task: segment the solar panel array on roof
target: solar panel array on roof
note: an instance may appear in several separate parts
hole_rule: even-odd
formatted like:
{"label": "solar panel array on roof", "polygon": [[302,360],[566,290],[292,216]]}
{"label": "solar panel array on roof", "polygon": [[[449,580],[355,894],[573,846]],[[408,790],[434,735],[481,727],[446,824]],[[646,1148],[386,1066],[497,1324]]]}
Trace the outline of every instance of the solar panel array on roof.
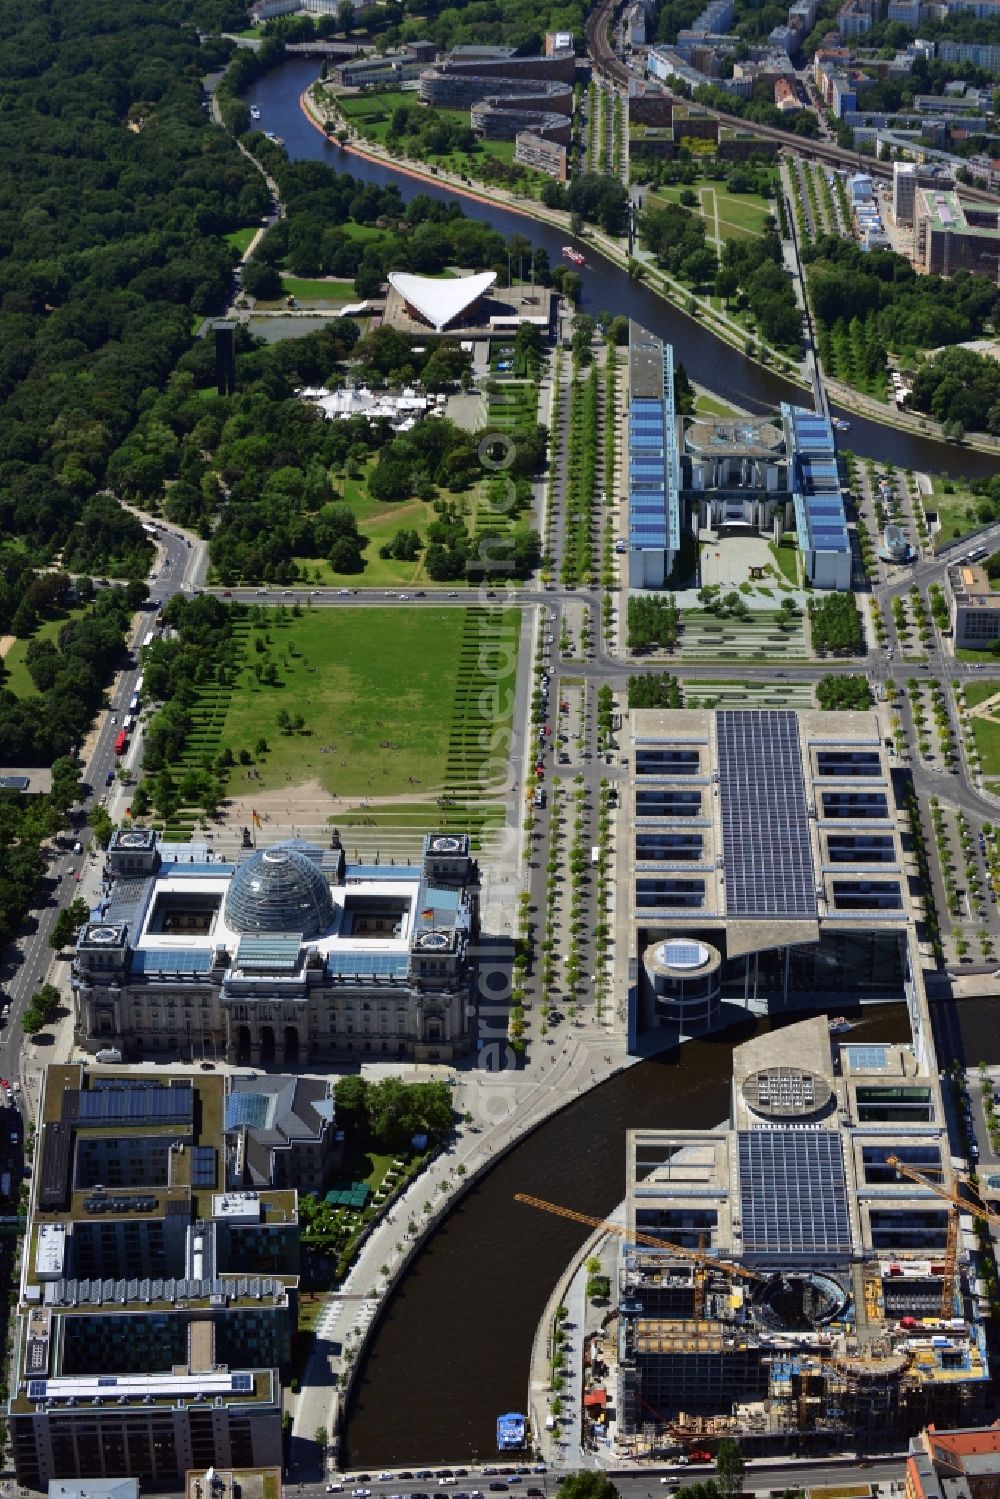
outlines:
{"label": "solar panel array on roof", "polygon": [[726,911],[728,916],[816,919],[817,909],[807,806],[796,715],[788,710],[723,710],[716,713],[719,792],[725,878]]}
{"label": "solar panel array on roof", "polygon": [[674,416],[673,360],[672,348],[647,334],[637,341],[634,329],[630,355],[630,400],[627,431],[629,478],[629,541],[635,546],[658,550],[676,551],[680,543],[679,487],[680,479]]}
{"label": "solar panel array on roof", "polygon": [[216,1184],[216,1151],[214,1147],[208,1146],[198,1146],[192,1148],[190,1153],[191,1159],[191,1188],[214,1188]]}
{"label": "solar panel array on roof", "polygon": [[143,1125],[176,1124],[190,1124],[193,1117],[193,1086],[187,1082],[156,1088],[137,1088],[129,1085],[66,1095],[66,1099],[76,1096],[76,1118],[80,1124],[98,1125],[121,1122]]}
{"label": "solar panel array on roof", "polygon": [[849,552],[850,546],[837,463],[835,439],[831,424],[824,416],[784,404],[782,410],[790,436],[789,453],[797,531],[800,548],[804,551]]}
{"label": "solar panel array on roof", "polygon": [[808,1254],[841,1256],[851,1252],[851,1237],[842,1149],[839,1134],[834,1131],[775,1128],[738,1132],[738,1147],[743,1247],[748,1254]]}

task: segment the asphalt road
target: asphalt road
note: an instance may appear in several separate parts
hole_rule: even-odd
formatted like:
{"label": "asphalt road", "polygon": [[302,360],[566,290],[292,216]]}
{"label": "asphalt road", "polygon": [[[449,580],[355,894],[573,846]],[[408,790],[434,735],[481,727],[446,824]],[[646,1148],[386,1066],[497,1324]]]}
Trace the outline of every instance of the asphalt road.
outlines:
{"label": "asphalt road", "polygon": [[[905,1459],[899,1454],[874,1456],[860,1466],[857,1457],[758,1460],[747,1464],[743,1485],[744,1491],[765,1494],[808,1486],[901,1483],[905,1473]],[[489,1485],[500,1481],[496,1468],[504,1475],[514,1472],[513,1465],[497,1464],[489,1474],[484,1466],[452,1469],[456,1482],[444,1484],[435,1476],[424,1479],[402,1477],[403,1470],[389,1476],[332,1473],[330,1481],[348,1496],[360,1489],[370,1492],[372,1499],[390,1499],[390,1495],[410,1499],[414,1493],[431,1495],[480,1494],[486,1499],[494,1492]],[[678,1478],[681,1489],[714,1475],[715,1469],[711,1463],[682,1466],[667,1463],[643,1469],[608,1473],[623,1499],[653,1499],[675,1485],[660,1480]],[[540,1489],[547,1499],[558,1494],[559,1471],[536,1473],[525,1463],[520,1466],[520,1482],[508,1486],[510,1494],[524,1498],[530,1488]],[[296,1483],[293,1471],[286,1482],[286,1493],[316,1499],[327,1491],[326,1483]]]}
{"label": "asphalt road", "polygon": [[[19,1080],[23,1036],[19,1020],[32,994],[47,980],[56,956],[48,942],[60,909],[73,899],[88,856],[74,851],[75,844],[88,845],[87,813],[105,794],[107,774],[118,766],[113,746],[139,673],[137,653],[145,634],[152,629],[157,607],[151,602],[142,612],[133,635],[130,659],[110,696],[110,708],[101,715],[95,746],[84,768],[81,799],[73,806],[71,829],[52,843],[47,877],[37,901],[14,945],[2,955],[0,976],[10,1013],[0,1034],[0,1077]],[[158,538],[158,557],[148,580],[152,598],[164,603],[172,594],[195,587],[207,563],[205,544],[188,545],[183,535],[163,528]]]}

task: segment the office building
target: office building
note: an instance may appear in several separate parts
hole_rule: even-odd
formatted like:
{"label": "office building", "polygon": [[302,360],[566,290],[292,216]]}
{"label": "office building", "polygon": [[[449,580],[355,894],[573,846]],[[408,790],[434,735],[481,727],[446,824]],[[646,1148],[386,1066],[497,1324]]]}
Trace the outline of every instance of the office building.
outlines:
{"label": "office building", "polygon": [[807,575],[815,588],[849,590],[852,582],[852,555],[837,460],[834,434],[829,418],[782,402],[781,410],[789,470],[788,483],[791,491],[797,539]]}
{"label": "office building", "polygon": [[896,161],[893,166],[893,221],[897,227],[908,227],[913,226],[916,189],[917,185],[917,169],[914,163]]}
{"label": "office building", "polygon": [[299,1252],[298,1200],[295,1189],[230,1190],[225,1135],[226,1083],[222,1075],[176,1074],[161,1077],[102,1069],[98,1075],[79,1064],[49,1067],[45,1073],[27,1234],[15,1323],[14,1369],[7,1411],[17,1481],[35,1490],[52,1480],[137,1477],[156,1486],[173,1487],[186,1470],[201,1466],[249,1467],[281,1464],[281,1380],[288,1376],[297,1317]]}
{"label": "office building", "polygon": [[707,526],[723,535],[749,531],[780,537],[787,528],[795,530],[809,580],[817,588],[849,589],[852,577],[852,560],[832,425],[826,418],[784,403],[781,426],[765,422],[696,422],[681,439],[674,398],[672,349],[634,323],[630,325],[628,420],[627,424],[628,562],[629,587],[639,589],[667,587],[683,533]]}
{"label": "office building", "polygon": [[945,587],[954,644],[956,648],[982,649],[1000,638],[1000,594],[993,589],[991,580],[982,566],[970,561],[961,561],[948,567],[945,574]]}
{"label": "office building", "polygon": [[76,1044],[91,1051],[116,1047],[124,1057],[168,1055],[223,1057],[238,1064],[296,1066],[309,1058],[374,1054],[447,1061],[468,1045],[466,1010],[470,980],[469,945],[477,930],[476,874],[466,835],[428,834],[419,865],[348,864],[341,848],[323,850],[297,840],[243,854],[233,863],[217,858],[205,844],[162,843],[152,829],[117,830],[108,849],[108,889],[97,919],[83,925],[72,965]]}
{"label": "office building", "polygon": [[555,33],[547,38],[544,57],[518,57],[511,47],[458,46],[433,68],[425,70],[420,77],[419,92],[422,103],[443,108],[470,108],[471,126],[481,137],[516,141],[515,160],[563,181],[567,174],[567,151],[572,139],[573,83],[577,66],[570,33]]}
{"label": "office building", "polygon": [[380,55],[373,53],[336,63],[330,70],[330,76],[337,85],[347,88],[368,89],[391,89],[416,80],[428,65],[425,56],[416,55],[407,48],[397,48]]}
{"label": "office building", "polygon": [[919,963],[907,860],[898,835],[894,791],[876,714],[765,711],[643,710],[629,714],[629,779],[618,858],[619,912],[615,936],[630,1045],[635,1050],[732,1024],[745,1012],[762,1015],[835,1006],[844,999],[907,1002],[916,1039],[923,1040],[917,1003]]}
{"label": "office building", "polygon": [[918,189],[915,196],[914,223],[914,263],[926,272],[948,276],[959,270],[968,270],[996,279],[1000,273],[1000,210],[993,206],[963,204],[955,193],[928,189]]}
{"label": "office building", "polygon": [[629,563],[630,588],[664,588],[680,545],[680,481],[677,424],[674,393],[672,347],[631,322],[629,353],[629,398],[627,428]]}

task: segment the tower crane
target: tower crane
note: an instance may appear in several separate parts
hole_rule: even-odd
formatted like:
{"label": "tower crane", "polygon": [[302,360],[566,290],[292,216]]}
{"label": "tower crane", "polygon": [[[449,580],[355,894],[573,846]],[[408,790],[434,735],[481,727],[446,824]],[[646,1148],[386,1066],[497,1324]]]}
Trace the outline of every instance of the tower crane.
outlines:
{"label": "tower crane", "polygon": [[[645,1234],[637,1233],[628,1237],[626,1227],[611,1221],[591,1216],[528,1194],[514,1193],[514,1200],[581,1224],[632,1239],[637,1243],[689,1260],[702,1272],[715,1268],[726,1274],[759,1284],[765,1284],[768,1277],[741,1265],[718,1258],[703,1250],[695,1250]],[[703,1311],[704,1299],[704,1285],[698,1292],[698,1277],[696,1272],[696,1298]]]}
{"label": "tower crane", "polygon": [[987,1207],[978,1192],[969,1179],[963,1176],[958,1176],[958,1180],[974,1195],[974,1200],[963,1197],[957,1192],[945,1186],[943,1182],[936,1182],[927,1176],[902,1162],[898,1156],[890,1154],[886,1158],[886,1164],[894,1168],[897,1172],[929,1190],[936,1196],[958,1210],[964,1210],[993,1224],[1000,1224],[1000,1211]]}
{"label": "tower crane", "polygon": [[896,1155],[891,1154],[886,1157],[886,1164],[894,1168],[898,1174],[906,1177],[928,1190],[949,1207],[945,1258],[941,1294],[941,1319],[950,1318],[954,1309],[953,1301],[955,1276],[957,1264],[959,1231],[958,1219],[960,1210],[964,1209],[993,1223],[1000,1223],[1000,1212],[986,1208],[972,1184],[964,1176],[958,1179],[976,1195],[977,1201],[970,1201],[951,1189],[907,1165]]}

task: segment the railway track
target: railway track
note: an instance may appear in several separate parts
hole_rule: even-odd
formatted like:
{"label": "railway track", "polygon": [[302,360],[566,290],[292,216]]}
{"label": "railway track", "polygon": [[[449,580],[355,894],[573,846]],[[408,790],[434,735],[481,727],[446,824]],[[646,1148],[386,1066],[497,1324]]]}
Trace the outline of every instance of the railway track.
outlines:
{"label": "railway track", "polygon": [[[832,144],[807,137],[792,136],[788,132],[744,119],[726,112],[698,106],[716,119],[787,148],[794,148],[795,155],[840,167],[860,168],[875,177],[892,179],[892,163],[879,161]],[[637,76],[617,58],[608,39],[609,22],[622,0],[601,0],[588,17],[585,29],[588,51],[596,73],[605,80],[628,93],[629,85]],[[995,195],[986,190],[963,186],[960,191],[963,198],[995,205]],[[677,103],[688,102],[665,88],[666,95]]]}

